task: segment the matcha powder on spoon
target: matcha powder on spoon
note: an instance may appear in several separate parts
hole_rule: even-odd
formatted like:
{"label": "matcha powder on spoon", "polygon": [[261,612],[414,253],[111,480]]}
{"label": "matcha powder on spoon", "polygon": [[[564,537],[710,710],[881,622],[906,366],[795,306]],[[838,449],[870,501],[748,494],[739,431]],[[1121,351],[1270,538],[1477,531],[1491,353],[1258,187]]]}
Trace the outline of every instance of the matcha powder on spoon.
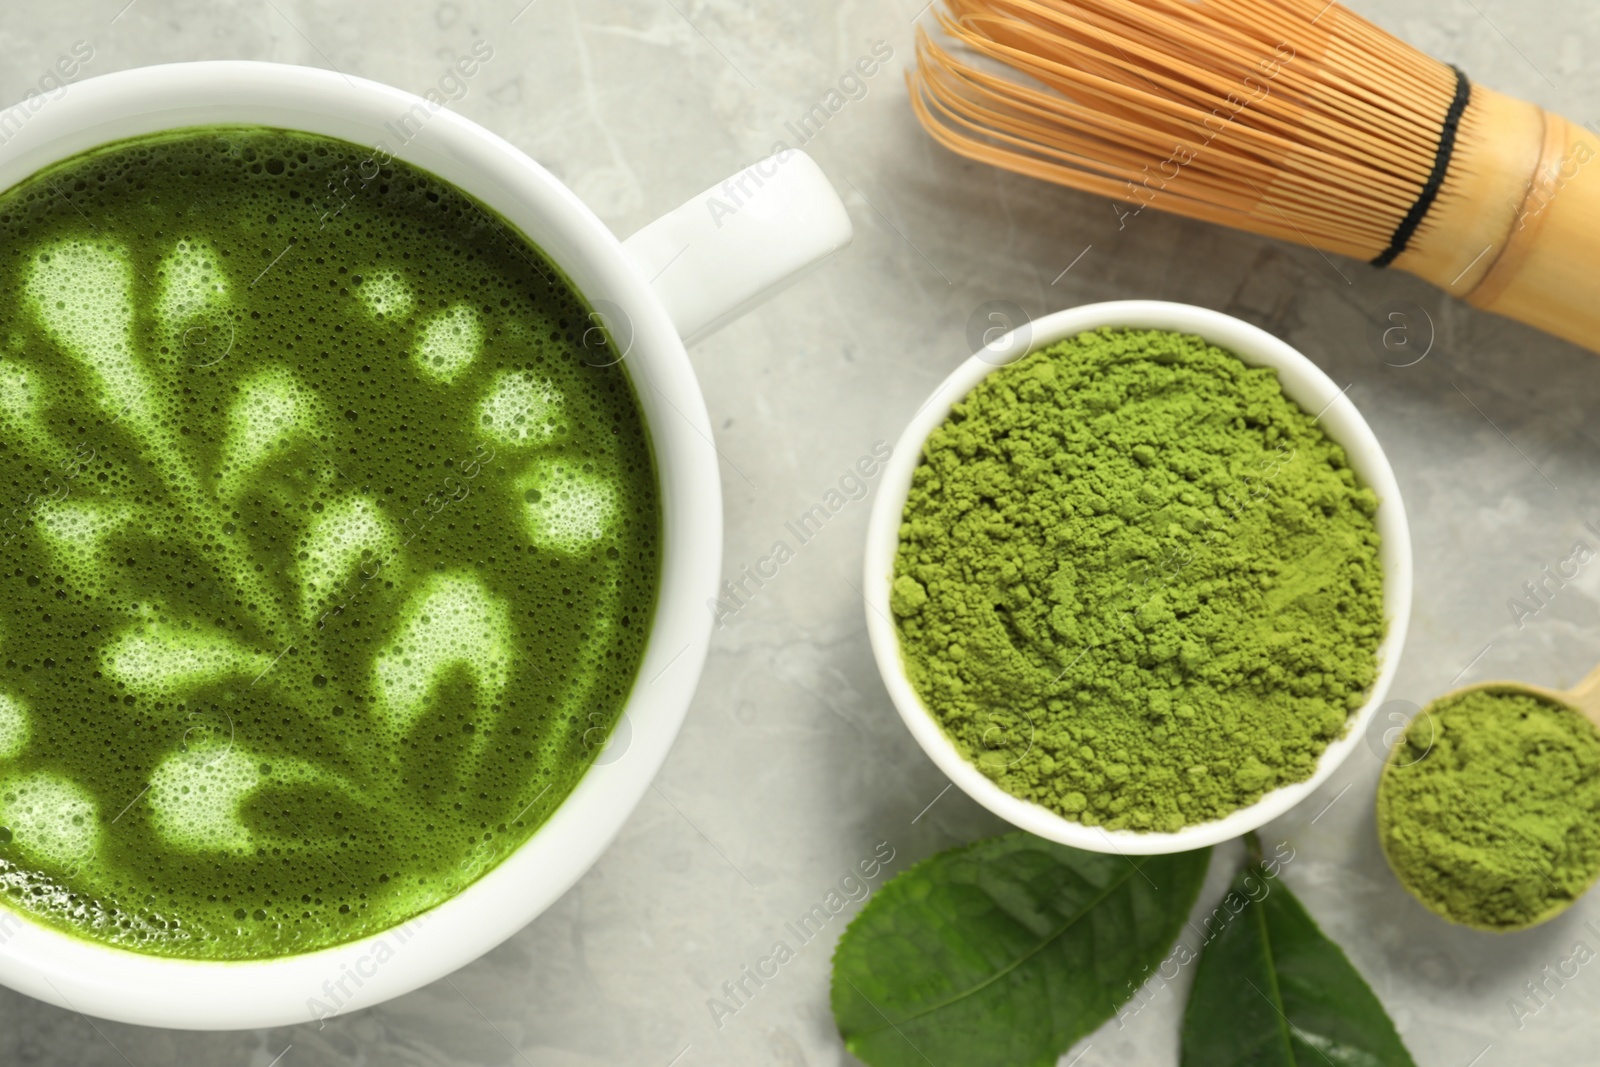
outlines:
{"label": "matcha powder on spoon", "polygon": [[1600,732],[1577,710],[1530,692],[1479,688],[1437,700],[1408,727],[1403,743],[1392,753],[1378,792],[1378,831],[1385,854],[1401,883],[1429,908],[1451,920],[1484,930],[1515,930],[1552,917],[1584,893],[1600,873]]}
{"label": "matcha powder on spoon", "polygon": [[1276,376],[1196,337],[1157,331],[1099,330],[1058,343],[988,375],[928,438],[905,505],[891,601],[909,680],[962,753],[1005,790],[1089,826],[1165,832],[1224,816],[1276,788],[1308,778],[1373,681],[1384,624],[1375,495],[1359,484],[1342,450],[1280,388]]}

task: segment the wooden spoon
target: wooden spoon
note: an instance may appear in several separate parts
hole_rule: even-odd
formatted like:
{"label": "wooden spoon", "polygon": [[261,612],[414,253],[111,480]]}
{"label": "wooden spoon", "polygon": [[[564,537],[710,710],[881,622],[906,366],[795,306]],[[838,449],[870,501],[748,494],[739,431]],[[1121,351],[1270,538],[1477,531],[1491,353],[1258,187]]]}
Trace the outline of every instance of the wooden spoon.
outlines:
{"label": "wooden spoon", "polygon": [[[1487,691],[1510,695],[1527,695],[1565,707],[1580,715],[1600,730],[1600,666],[1570,689],[1559,690],[1510,681],[1491,681],[1458,688],[1437,698],[1417,714],[1400,734],[1389,751],[1378,787],[1378,810],[1382,812],[1384,791],[1394,771],[1418,760],[1402,761],[1408,735],[1440,704],[1473,692]],[[1545,912],[1518,926],[1488,926],[1465,922],[1440,910],[1431,902],[1414,893],[1420,903],[1449,921],[1481,930],[1503,932],[1526,929],[1548,921],[1561,914],[1593,886],[1600,873],[1598,867],[1582,891],[1569,900],[1558,902]],[[1389,854],[1379,815],[1379,842],[1391,869],[1399,875],[1399,868]]]}

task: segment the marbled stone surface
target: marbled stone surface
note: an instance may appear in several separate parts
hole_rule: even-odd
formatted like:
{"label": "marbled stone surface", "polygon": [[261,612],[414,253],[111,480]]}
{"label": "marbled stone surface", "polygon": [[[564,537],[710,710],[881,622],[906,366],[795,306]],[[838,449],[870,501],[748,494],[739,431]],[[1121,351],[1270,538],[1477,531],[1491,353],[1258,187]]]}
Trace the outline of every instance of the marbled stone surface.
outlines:
{"label": "marbled stone surface", "polygon": [[[86,75],[178,59],[247,58],[330,66],[422,93],[478,40],[495,53],[455,107],[538,158],[623,235],[758,157],[880,39],[895,58],[805,146],[834,179],[856,223],[856,243],[825,269],[693,351],[725,463],[727,574],[754,560],[876,440],[893,441],[928,392],[968,353],[967,320],[984,301],[1010,299],[1033,315],[1103,298],[1156,297],[1215,307],[1258,323],[1299,347],[1349,390],[1390,454],[1409,508],[1416,556],[1416,611],[1394,698],[1423,703],[1455,683],[1506,676],[1566,686],[1600,660],[1600,567],[1589,567],[1521,627],[1506,603],[1600,521],[1600,360],[1586,352],[1447,300],[1421,282],[1305,250],[1148,213],[1122,231],[1107,203],[969,163],[933,146],[911,118],[901,77],[922,0],[353,0],[59,0],[0,9],[0,101],[15,102],[78,40],[94,46]],[[0,989],[0,1064],[318,1066],[324,1064],[820,1067],[847,1062],[827,1008],[828,957],[842,917],[736,1015],[714,1026],[705,1000],[882,841],[895,850],[894,872],[940,849],[1002,829],[923,758],[890,706],[868,650],[857,583],[868,503],[851,504],[716,635],[696,703],[658,781],[602,861],[553,908],[500,948],[452,977],[392,1003],[317,1026],[225,1034],[170,1032],[99,1022]],[[1507,1003],[1600,921],[1600,896],[1534,932],[1497,938],[1446,926],[1409,899],[1384,865],[1371,824],[1378,755],[1361,749],[1319,793],[1264,833],[1297,849],[1285,879],[1373,984],[1424,1067],[1600,1062],[1600,969],[1584,969],[1519,1026]],[[1354,5],[1384,26],[1485,81],[1587,121],[1600,116],[1600,8],[1554,0],[1360,0]],[[1166,990],[1123,1028],[1109,1024],[1063,1058],[1079,1067],[1175,1064],[1181,1000]],[[1404,368],[1368,340],[1373,326],[1414,305],[1431,321],[1432,350]],[[1238,852],[1221,848],[1203,904],[1215,901]]]}

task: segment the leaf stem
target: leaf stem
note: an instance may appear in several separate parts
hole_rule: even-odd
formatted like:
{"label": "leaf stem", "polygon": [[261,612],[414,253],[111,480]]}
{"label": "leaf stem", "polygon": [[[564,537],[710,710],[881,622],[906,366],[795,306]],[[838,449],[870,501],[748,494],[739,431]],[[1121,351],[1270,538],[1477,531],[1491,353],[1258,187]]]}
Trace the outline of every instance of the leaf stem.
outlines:
{"label": "leaf stem", "polygon": [[1258,866],[1263,862],[1263,853],[1260,840],[1256,832],[1252,830],[1243,836],[1248,858],[1250,864]]}

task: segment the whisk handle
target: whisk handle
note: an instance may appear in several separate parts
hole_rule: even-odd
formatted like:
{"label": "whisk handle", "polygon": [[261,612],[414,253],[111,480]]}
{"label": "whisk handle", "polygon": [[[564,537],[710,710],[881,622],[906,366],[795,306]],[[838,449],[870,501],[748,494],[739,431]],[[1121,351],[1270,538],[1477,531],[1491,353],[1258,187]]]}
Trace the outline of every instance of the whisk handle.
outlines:
{"label": "whisk handle", "polygon": [[1590,349],[1600,351],[1600,141],[1590,131],[1554,113],[1545,113],[1544,136],[1540,161],[1527,184],[1527,195],[1497,260],[1466,298],[1475,306],[1522,321]]}
{"label": "whisk handle", "polygon": [[1479,308],[1501,314],[1600,352],[1600,138],[1564,117],[1475,84],[1466,119],[1476,134],[1458,148],[1442,193],[1417,239],[1395,265],[1429,280]]}

